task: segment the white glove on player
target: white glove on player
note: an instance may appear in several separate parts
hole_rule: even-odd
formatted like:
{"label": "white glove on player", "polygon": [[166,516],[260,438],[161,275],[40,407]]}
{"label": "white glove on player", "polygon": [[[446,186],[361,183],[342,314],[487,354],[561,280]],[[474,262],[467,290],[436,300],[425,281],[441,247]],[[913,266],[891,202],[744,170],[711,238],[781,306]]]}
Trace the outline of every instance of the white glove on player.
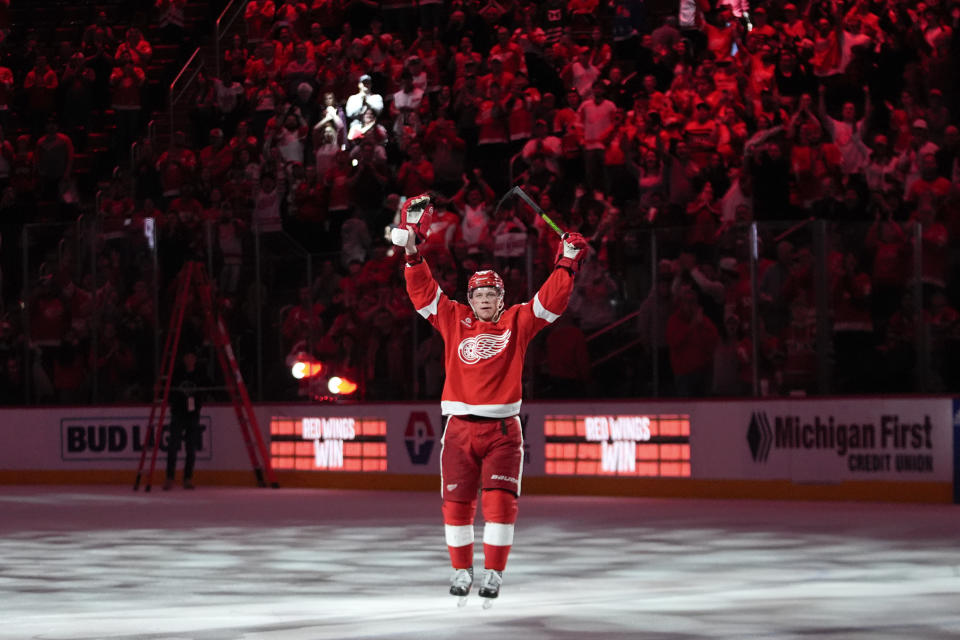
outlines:
{"label": "white glove on player", "polygon": [[576,260],[582,250],[579,246],[574,245],[566,240],[562,241],[563,247],[563,257],[568,258],[572,260]]}
{"label": "white glove on player", "polygon": [[586,255],[587,240],[580,233],[574,232],[566,234],[558,249],[555,261],[556,266],[570,269],[574,274],[578,271],[581,263]]}
{"label": "white glove on player", "polygon": [[398,228],[391,231],[391,241],[398,246],[406,246],[411,232],[415,234],[417,238],[421,240],[425,239],[431,225],[434,212],[434,208],[430,203],[430,196],[423,194],[411,198],[405,201],[402,207]]}
{"label": "white glove on player", "polygon": [[424,194],[409,198],[402,206],[402,225],[408,224],[416,226],[420,223],[424,215],[427,214],[428,220],[432,215],[432,207],[430,207],[430,197]]}

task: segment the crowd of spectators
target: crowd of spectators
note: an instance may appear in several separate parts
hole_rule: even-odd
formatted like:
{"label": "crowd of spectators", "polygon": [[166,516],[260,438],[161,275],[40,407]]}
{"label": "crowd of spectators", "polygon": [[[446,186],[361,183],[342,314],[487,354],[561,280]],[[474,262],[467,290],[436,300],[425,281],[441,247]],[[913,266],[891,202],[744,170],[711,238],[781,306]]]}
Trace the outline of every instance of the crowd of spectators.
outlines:
{"label": "crowd of spectators", "polygon": [[[28,272],[27,325],[8,312],[19,293],[4,289],[8,319],[0,328],[3,400],[16,401],[24,378],[23,341],[39,354],[30,365],[35,399],[85,399],[90,370],[95,368],[107,399],[149,397],[155,317],[151,286],[166,305],[184,259],[212,261],[221,302],[249,380],[259,299],[280,336],[266,364],[272,381],[291,358],[305,351],[359,383],[361,396],[371,400],[436,396],[442,383],[442,345],[415,318],[403,288],[400,260],[384,237],[403,199],[428,191],[439,211],[423,250],[445,292],[463,298],[466,279],[476,268],[495,267],[506,281],[507,304],[527,299],[551,269],[557,238],[522,200],[500,198],[517,185],[561,226],[587,235],[592,246],[565,319],[531,347],[528,381],[533,395],[750,394],[756,365],[766,394],[823,392],[823,359],[833,375],[827,390],[846,392],[936,390],[960,381],[956,355],[959,343],[960,137],[956,117],[959,93],[952,64],[960,50],[960,5],[935,0],[914,5],[893,0],[813,0],[801,3],[683,0],[663,16],[636,0],[315,0],[248,0],[241,30],[221,49],[220,76],[201,70],[187,106],[190,124],[163,144],[143,135],[145,72],[152,50],[138,27],[111,25],[104,15],[52,57],[39,49],[6,53],[18,63],[0,70],[0,123],[6,132],[13,110],[23,131],[11,143],[2,138],[3,215],[32,223],[44,208],[22,209],[25,197],[71,204],[71,161],[86,129],[83,107],[113,107],[115,161],[122,169],[104,186],[93,213],[101,233],[92,255],[61,250],[56,269],[37,280]],[[183,37],[182,0],[158,0],[153,19],[174,42]],[[749,226],[760,226],[756,326],[752,326]],[[143,232],[143,220],[156,219],[160,269],[153,273]],[[301,261],[283,262],[290,237],[315,257],[309,283]],[[253,242],[274,267],[252,275]],[[636,319],[588,341],[588,337],[635,310]],[[295,395],[317,391],[286,383],[268,391]],[[604,362],[597,361],[627,342],[638,346]],[[827,315],[817,313],[817,295],[826,300]],[[128,148],[135,139],[139,150],[130,166]]]}

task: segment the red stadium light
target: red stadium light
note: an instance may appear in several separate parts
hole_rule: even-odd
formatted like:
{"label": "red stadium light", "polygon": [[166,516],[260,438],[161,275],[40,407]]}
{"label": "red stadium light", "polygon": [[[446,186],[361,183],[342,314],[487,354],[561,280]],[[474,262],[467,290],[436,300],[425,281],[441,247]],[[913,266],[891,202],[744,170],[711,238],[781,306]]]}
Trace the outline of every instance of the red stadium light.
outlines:
{"label": "red stadium light", "polygon": [[339,395],[348,395],[354,393],[358,388],[357,384],[345,378],[334,376],[328,382],[328,389],[332,394]]}
{"label": "red stadium light", "polygon": [[298,379],[311,378],[320,374],[323,370],[323,366],[321,362],[302,359],[298,359],[291,367],[291,373],[294,378]]}

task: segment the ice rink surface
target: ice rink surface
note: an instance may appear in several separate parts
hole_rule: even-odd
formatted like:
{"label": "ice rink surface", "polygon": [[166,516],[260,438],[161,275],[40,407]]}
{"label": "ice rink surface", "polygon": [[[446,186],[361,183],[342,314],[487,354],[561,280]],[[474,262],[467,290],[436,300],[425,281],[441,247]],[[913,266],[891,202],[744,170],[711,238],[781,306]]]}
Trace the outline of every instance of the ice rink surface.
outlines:
{"label": "ice rink surface", "polygon": [[489,638],[531,640],[811,639],[932,640],[960,637],[960,507],[850,503],[814,503],[523,496],[516,536],[500,599],[487,611],[474,594],[462,610],[446,592],[449,573],[437,494],[425,493],[205,488],[143,494],[120,487],[0,487],[0,639],[306,640],[380,638],[415,640]]}

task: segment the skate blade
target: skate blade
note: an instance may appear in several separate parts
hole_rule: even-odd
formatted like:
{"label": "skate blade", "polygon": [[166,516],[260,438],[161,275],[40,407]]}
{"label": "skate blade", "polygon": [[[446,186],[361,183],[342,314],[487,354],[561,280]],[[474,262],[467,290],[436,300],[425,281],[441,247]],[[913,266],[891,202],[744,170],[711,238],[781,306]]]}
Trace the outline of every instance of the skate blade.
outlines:
{"label": "skate blade", "polygon": [[484,610],[492,608],[492,607],[494,603],[494,599],[489,598],[485,598],[482,607]]}
{"label": "skate blade", "polygon": [[457,606],[458,608],[462,608],[466,606],[468,600],[468,596],[459,596],[457,602]]}

